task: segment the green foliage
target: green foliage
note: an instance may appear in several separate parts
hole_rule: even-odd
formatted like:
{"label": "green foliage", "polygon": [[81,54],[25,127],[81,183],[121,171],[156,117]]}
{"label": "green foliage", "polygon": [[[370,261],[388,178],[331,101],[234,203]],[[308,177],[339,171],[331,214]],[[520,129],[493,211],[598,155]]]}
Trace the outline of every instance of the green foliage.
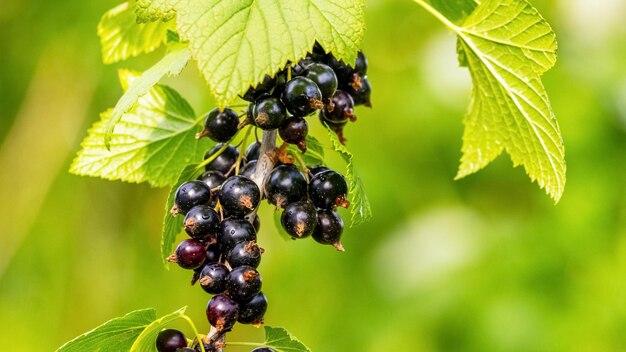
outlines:
{"label": "green foliage", "polygon": [[122,118],[123,114],[130,110],[140,97],[144,95],[165,76],[172,75],[178,75],[186,65],[190,58],[191,54],[187,47],[181,44],[171,44],[171,51],[161,60],[156,64],[147,70],[139,77],[133,80],[110,114],[110,118],[106,122],[104,130],[104,141],[106,146],[110,151],[112,136],[116,125]]}
{"label": "green foliage", "polygon": [[264,327],[265,333],[265,341],[264,345],[270,347],[274,349],[278,352],[310,352],[310,349],[295,337],[289,333],[286,329],[282,328],[277,328],[266,326]]}
{"label": "green foliage", "polygon": [[146,327],[136,339],[129,351],[132,352],[154,352],[155,348],[156,339],[159,333],[171,323],[179,319],[184,319],[190,324],[196,336],[198,336],[195,326],[187,316],[185,315],[186,307],[180,309],[155,320]]}
{"label": "green foliage", "polygon": [[[175,183],[181,169],[190,162],[201,160],[203,153],[209,146],[208,139],[195,140],[194,135],[201,119],[197,119],[192,108],[175,90],[163,85],[155,85],[144,95],[139,98],[131,110],[124,114],[122,119],[111,138],[111,148],[108,152],[102,142],[106,127],[111,118],[111,110],[102,114],[102,119],[92,127],[70,169],[73,174],[100,177],[111,180],[120,180],[128,182],[149,182],[152,186],[159,187],[171,185]],[[125,89],[132,85],[141,75],[125,70],[120,70],[120,82]]]}
{"label": "green foliage", "polygon": [[174,18],[176,14],[176,12],[172,5],[178,0],[137,0],[137,7],[135,13],[137,17],[137,22],[142,23],[158,21],[162,21],[166,22]]}
{"label": "green foliage", "polygon": [[351,227],[367,221],[372,217],[372,210],[361,179],[357,172],[353,162],[353,155],[339,140],[334,132],[329,129],[327,129],[328,134],[334,149],[336,151],[340,154],[347,164],[347,171],[346,176],[349,186],[350,201],[351,223]]}
{"label": "green foliage", "polygon": [[150,52],[161,46],[165,41],[168,30],[174,28],[174,22],[158,22],[143,24],[137,24],[135,20],[134,6],[126,2],[106,12],[103,16],[98,26],[98,34],[101,40],[103,63],[109,64],[124,60],[141,54]]}
{"label": "green foliage", "polygon": [[555,65],[557,44],[556,37],[550,26],[526,0],[484,0],[460,27],[455,25],[441,13],[421,0],[416,0],[457,34],[459,39],[457,49],[461,65],[468,67],[474,83],[474,89],[469,111],[465,119],[463,154],[457,178],[461,178],[485,167],[504,151],[510,154],[514,166],[523,165],[531,180],[536,181],[555,201],[559,200],[564,190],[566,169],[562,137],[540,76]]}
{"label": "green foliage", "polygon": [[427,0],[431,5],[452,22],[459,23],[469,16],[479,4],[479,0]]}
{"label": "green foliage", "polygon": [[230,103],[251,86],[261,81],[266,74],[272,75],[284,67],[288,61],[297,62],[312,48],[316,40],[327,50],[332,51],[334,55],[348,62],[354,62],[364,34],[364,0],[260,0],[256,1],[182,0],[173,6],[177,13],[177,28],[182,38],[189,41],[191,50],[200,70],[206,79],[219,106],[223,107]]}
{"label": "green foliage", "polygon": [[129,351],[134,342],[151,323],[156,320],[156,311],[153,309],[144,309],[131,312],[122,317],[115,318],[84,334],[68,342],[59,348],[56,352],[84,352],[88,351],[111,352]]}

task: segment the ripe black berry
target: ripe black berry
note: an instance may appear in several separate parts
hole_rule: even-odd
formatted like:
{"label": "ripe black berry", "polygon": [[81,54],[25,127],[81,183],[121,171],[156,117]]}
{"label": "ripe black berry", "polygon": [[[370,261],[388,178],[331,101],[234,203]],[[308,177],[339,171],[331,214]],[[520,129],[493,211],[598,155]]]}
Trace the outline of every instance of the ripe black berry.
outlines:
{"label": "ripe black berry", "polygon": [[361,77],[365,77],[367,73],[368,65],[368,61],[366,57],[362,51],[359,51],[358,54],[354,69]]}
{"label": "ripe black berry", "polygon": [[204,183],[200,181],[191,181],[181,184],[175,193],[174,204],[170,212],[174,215],[179,214],[186,214],[193,206],[208,204],[211,200],[211,192],[208,186]]}
{"label": "ripe black berry", "polygon": [[237,303],[229,297],[223,294],[218,294],[211,298],[211,299],[208,303],[206,311],[207,318],[210,324],[215,327],[219,331],[229,331],[233,327],[237,320],[239,315],[239,308]]}
{"label": "ripe black berry", "polygon": [[220,111],[217,107],[208,113],[205,120],[205,129],[195,137],[200,138],[206,136],[217,142],[225,142],[231,139],[238,131],[239,117],[237,113],[231,109],[227,108],[222,111]]}
{"label": "ripe black berry", "polygon": [[361,86],[356,89],[354,87],[350,86],[344,88],[352,97],[356,106],[360,105],[364,105],[371,108],[372,107],[370,98],[371,94],[371,85],[366,76],[361,81]]}
{"label": "ripe black berry", "polygon": [[344,224],[340,216],[335,211],[329,210],[319,210],[317,216],[317,223],[312,236],[314,240],[322,244],[333,245],[338,251],[344,251],[343,247],[340,241],[344,226]]}
{"label": "ripe black berry", "polygon": [[260,292],[262,285],[261,277],[257,270],[249,266],[239,266],[241,267],[234,268],[227,277],[226,294],[238,302],[244,302],[252,298],[252,297]]}
{"label": "ripe black berry", "polygon": [[221,254],[221,251],[219,250],[219,246],[217,243],[213,243],[208,246],[206,250],[206,259],[205,264],[214,263],[218,262],[220,258]]}
{"label": "ripe black berry", "polygon": [[317,213],[315,207],[307,201],[298,201],[290,204],[286,206],[284,211],[281,216],[281,223],[286,232],[295,239],[304,238],[309,236],[312,234],[317,222]]}
{"label": "ripe black berry", "polygon": [[345,122],[349,120],[354,121],[356,120],[356,116],[354,114],[354,103],[353,99],[351,95],[341,90],[337,90],[330,100],[330,104],[326,105],[323,111],[323,118],[328,122],[336,123],[340,123]]}
{"label": "ripe black berry", "polygon": [[226,285],[226,278],[229,273],[228,269],[225,265],[218,263],[213,263],[205,265],[199,275],[199,282],[201,286],[207,293],[214,294],[222,293],[225,289]]}
{"label": "ripe black berry", "polygon": [[265,185],[265,189],[269,202],[279,208],[283,207],[293,202],[299,201],[307,197],[307,184],[305,176],[301,173],[295,165],[291,164],[285,164],[276,167],[272,170]]}
{"label": "ripe black berry", "polygon": [[224,182],[219,193],[219,199],[220,203],[226,212],[231,215],[234,216],[242,217],[254,211],[259,204],[261,196],[259,188],[253,181],[246,177],[240,176],[232,176]]}
{"label": "ripe black berry", "polygon": [[316,165],[318,166],[313,166],[308,168],[309,172],[312,176],[314,176],[322,172],[331,170],[331,169],[325,166],[321,165]]}
{"label": "ripe black berry", "polygon": [[318,63],[313,63],[306,67],[303,76],[310,79],[317,84],[324,100],[332,96],[335,92],[338,86],[338,80],[336,75],[332,68],[324,64]]}
{"label": "ripe black berry", "polygon": [[[229,172],[235,163],[236,163],[239,156],[239,150],[230,144],[225,150],[212,161],[204,167],[208,171],[214,170],[218,171],[225,175]],[[223,143],[218,143],[204,155],[205,160],[211,157],[216,153],[223,147]]]}
{"label": "ripe black berry", "polygon": [[211,190],[215,188],[220,187],[222,183],[226,180],[226,178],[221,172],[217,171],[208,171],[204,173],[197,179],[205,183]]}
{"label": "ripe black berry", "polygon": [[278,128],[287,117],[287,113],[283,104],[278,98],[270,96],[265,96],[256,101],[253,111],[253,125],[254,125],[264,130],[269,130]]}
{"label": "ripe black berry", "polygon": [[186,239],[180,243],[176,249],[174,254],[167,259],[171,262],[176,262],[179,266],[185,269],[195,269],[201,266],[205,262],[206,258],[206,252],[203,244],[195,239]]}
{"label": "ripe black berry", "polygon": [[343,176],[337,172],[331,170],[318,174],[311,179],[309,186],[309,195],[314,205],[318,208],[330,210],[334,209],[337,206],[348,207],[349,203],[346,199],[348,191],[348,186]]}
{"label": "ripe black berry", "polygon": [[305,153],[307,148],[306,143],[306,137],[308,133],[308,122],[302,117],[294,116],[287,119],[280,127],[278,131],[280,136],[284,141],[288,143],[297,145],[300,150]]}
{"label": "ripe black berry", "polygon": [[219,228],[220,220],[218,214],[210,206],[203,205],[192,207],[186,215],[184,221],[184,227],[186,232],[193,238],[202,241],[206,241],[210,237],[215,235]]}
{"label": "ripe black berry", "polygon": [[252,297],[250,300],[240,303],[240,312],[238,322],[245,324],[262,324],[264,315],[267,310],[267,299],[263,292],[259,292],[259,293]]}
{"label": "ripe black berry", "polygon": [[319,109],[323,108],[322,94],[318,86],[311,79],[304,77],[296,77],[287,82],[281,98],[287,109],[291,113],[296,116],[306,116]]}
{"label": "ripe black berry", "polygon": [[226,258],[229,265],[234,268],[245,265],[257,268],[260,263],[261,259],[261,250],[256,242],[257,241],[249,241],[245,242],[240,242],[235,245],[228,254]]}
{"label": "ripe black berry", "polygon": [[254,174],[256,170],[257,160],[252,160],[247,163],[244,167],[240,169],[239,175],[240,175],[249,179],[252,179]]}
{"label": "ripe black berry", "polygon": [[252,241],[256,241],[256,233],[254,227],[247,221],[243,219],[227,219],[221,222],[218,240],[221,252],[227,254],[238,242]]}
{"label": "ripe black berry", "polygon": [[250,87],[247,91],[241,98],[247,101],[253,102],[257,99],[264,94],[269,94],[276,84],[276,79],[265,74],[263,81],[255,87]]}
{"label": "ripe black berry", "polygon": [[159,333],[156,340],[156,347],[158,352],[176,352],[178,348],[183,348],[187,347],[187,340],[184,334],[178,330],[172,329],[167,329],[160,332]]}
{"label": "ripe black berry", "polygon": [[244,155],[244,159],[248,162],[250,162],[258,159],[260,155],[260,151],[261,143],[259,142],[254,142],[249,145],[246,150]]}

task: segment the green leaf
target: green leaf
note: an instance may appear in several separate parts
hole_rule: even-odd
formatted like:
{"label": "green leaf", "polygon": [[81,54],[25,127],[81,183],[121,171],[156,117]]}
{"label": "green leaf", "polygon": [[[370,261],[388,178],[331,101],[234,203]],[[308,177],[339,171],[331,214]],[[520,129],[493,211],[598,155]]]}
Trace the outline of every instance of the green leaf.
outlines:
{"label": "green leaf", "polygon": [[289,333],[286,329],[282,328],[273,328],[275,327],[264,326],[265,334],[265,339],[264,346],[270,347],[274,349],[278,352],[310,352],[310,349],[295,337]]}
{"label": "green leaf", "polygon": [[167,268],[167,263],[166,259],[172,254],[173,249],[176,238],[183,230],[183,215],[173,216],[170,212],[174,204],[175,193],[179,186],[188,181],[196,179],[201,174],[203,170],[198,164],[192,164],[186,166],[179,175],[176,182],[171,188],[169,192],[165,207],[165,213],[163,221],[163,226],[161,240],[161,252],[164,263]]}
{"label": "green leaf", "polygon": [[176,16],[176,12],[173,6],[178,0],[137,0],[137,7],[135,12],[137,17],[137,22],[142,23],[159,21],[160,20],[166,22],[172,19]]}
{"label": "green leaf", "polygon": [[460,23],[468,17],[474,10],[478,5],[478,0],[427,0],[431,5],[447,18],[453,22]]}
{"label": "green leaf", "polygon": [[156,311],[153,309],[144,309],[131,312],[122,317],[115,318],[88,332],[70,341],[59,348],[56,352],[88,352],[92,351],[105,352],[112,352],[129,351],[134,342],[146,327],[150,325],[156,318]]}
{"label": "green leaf", "polygon": [[[111,139],[111,147],[110,151],[105,148],[102,139],[105,133],[105,127],[112,116],[110,110],[102,114],[102,120],[93,125],[70,169],[73,174],[100,177],[111,180],[120,180],[128,182],[148,182],[156,188],[174,184],[178,178],[179,172],[185,165],[202,160],[203,153],[211,146],[208,139],[195,140],[194,135],[197,131],[200,120],[196,118],[192,108],[175,90],[163,85],[155,85],[146,94],[139,98],[134,107],[124,115]],[[120,78],[123,87],[133,85],[134,80],[139,79],[138,74],[121,69]]]}
{"label": "green leaf", "polygon": [[144,24],[137,24],[133,8],[127,1],[114,8],[106,12],[103,16],[98,26],[98,34],[101,40],[103,63],[109,64],[124,60],[141,54],[150,52],[158,48],[165,42],[167,33],[169,29],[174,29],[175,24],[172,22],[169,23],[159,22]]}
{"label": "green leaf", "polygon": [[[155,320],[143,330],[141,334],[137,338],[129,349],[130,352],[155,352],[155,347],[156,339],[160,331],[167,327],[166,326],[179,319],[183,319],[190,323],[191,321],[185,314],[186,307],[183,308]],[[195,326],[193,324],[192,327],[195,330]],[[194,331],[197,334],[197,331]]]}
{"label": "green leaf", "polygon": [[465,120],[463,153],[457,179],[478,171],[486,166],[504,151],[510,154],[514,166],[523,165],[531,180],[536,181],[557,203],[563,193],[566,179],[566,167],[562,137],[540,76],[555,65],[557,45],[556,37],[550,26],[526,0],[483,0],[461,27],[457,26],[431,6],[421,0],[415,0],[456,33],[459,40],[460,63],[468,66],[474,85],[470,108]]}
{"label": "green leaf", "polygon": [[346,62],[355,62],[358,50],[364,35],[364,10],[365,0],[254,0],[232,1],[208,0],[180,0],[174,7],[177,13],[177,27],[182,39],[188,40],[194,57],[220,107],[224,107],[246,91],[250,86],[262,81],[266,73],[272,75],[284,67],[288,61],[297,62],[312,48],[316,40],[327,50]]}
{"label": "green leaf", "polygon": [[353,155],[339,140],[334,132],[329,129],[327,129],[328,134],[332,143],[334,150],[338,152],[347,164],[347,172],[346,177],[349,185],[350,203],[351,203],[349,209],[351,213],[351,227],[367,221],[372,217],[371,207],[368,199],[361,179],[357,172],[353,162]]}
{"label": "green leaf", "polygon": [[130,110],[140,97],[144,95],[165,76],[179,74],[186,65],[190,58],[191,54],[187,47],[180,44],[175,45],[176,50],[170,52],[159,62],[147,70],[138,78],[134,79],[116,105],[111,113],[111,117],[107,120],[104,130],[104,138],[105,146],[110,150],[112,136],[115,126],[122,118],[123,114]]}
{"label": "green leaf", "polygon": [[311,135],[307,135],[306,140],[307,150],[303,155],[296,145],[290,144],[289,149],[291,153],[300,157],[301,157],[304,162],[307,166],[324,165],[324,151],[323,147],[317,139]]}

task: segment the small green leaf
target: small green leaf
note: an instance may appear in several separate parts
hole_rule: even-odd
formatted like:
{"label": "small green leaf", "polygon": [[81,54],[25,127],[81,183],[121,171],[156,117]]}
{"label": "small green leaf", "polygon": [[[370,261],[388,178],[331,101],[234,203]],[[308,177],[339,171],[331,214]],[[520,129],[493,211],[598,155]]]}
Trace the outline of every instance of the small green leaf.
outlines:
{"label": "small green leaf", "polygon": [[156,339],[160,331],[167,327],[166,326],[179,319],[184,319],[189,321],[185,314],[186,307],[183,308],[155,320],[143,330],[141,334],[137,338],[129,349],[130,352],[154,352],[155,350]]}
{"label": "small green leaf", "polygon": [[442,14],[422,0],[415,0],[457,34],[459,59],[461,64],[469,68],[474,85],[470,108],[465,120],[463,153],[457,179],[473,173],[485,167],[504,151],[510,154],[514,166],[523,165],[531,180],[536,181],[557,203],[562,195],[566,180],[566,167],[563,142],[557,121],[552,111],[548,97],[540,77],[555,65],[557,45],[556,37],[550,26],[527,0],[482,0],[480,4],[461,26],[457,26]]}
{"label": "small green leaf", "polygon": [[131,312],[122,317],[115,318],[88,332],[70,341],[59,348],[56,352],[89,352],[93,351],[104,352],[112,352],[129,351],[134,342],[142,333],[156,318],[156,311],[153,309],[144,309]]}
{"label": "small green leaf", "polygon": [[291,153],[297,155],[302,158],[302,159],[307,166],[324,165],[324,151],[323,147],[317,139],[311,135],[307,135],[306,140],[307,150],[303,155],[296,145],[289,144],[289,149]]}
{"label": "small green leaf", "polygon": [[265,334],[265,339],[264,346],[270,347],[274,349],[278,352],[310,352],[310,349],[295,337],[289,333],[286,329],[282,328],[273,328],[275,327],[264,326]]}
{"label": "small green leaf", "polygon": [[198,167],[198,164],[192,164],[186,166],[179,175],[176,182],[171,188],[169,192],[165,207],[165,213],[163,221],[163,227],[161,239],[161,252],[164,263],[167,267],[167,262],[166,260],[172,253],[176,237],[183,231],[183,215],[173,216],[170,212],[174,204],[175,193],[179,186],[188,181],[196,179],[202,172],[204,168]]}
{"label": "small green leaf", "polygon": [[139,77],[133,81],[118,102],[111,113],[111,117],[107,120],[104,130],[104,138],[105,146],[110,149],[113,131],[116,125],[122,118],[123,114],[130,110],[140,97],[149,92],[164,76],[171,75],[178,75],[186,65],[191,56],[189,49],[181,44],[176,44],[176,50],[170,52],[159,62],[147,70]]}
{"label": "small green leaf", "polygon": [[173,22],[167,23],[159,22],[144,24],[137,24],[135,15],[132,6],[126,2],[106,12],[103,16],[98,26],[98,34],[101,40],[103,63],[109,64],[124,60],[138,55],[144,53],[148,53],[160,47],[165,41],[168,30],[176,28]]}
{"label": "small green leaf", "polygon": [[[202,160],[202,155],[210,146],[208,139],[195,140],[194,135],[198,128],[198,124],[201,119],[197,119],[190,105],[174,90],[164,85],[155,85],[146,94],[139,98],[134,107],[124,115],[111,139],[110,151],[105,148],[102,139],[105,133],[105,126],[110,119],[110,110],[102,114],[102,120],[94,124],[82,144],[82,148],[72,164],[70,172],[79,175],[100,177],[111,180],[120,180],[128,182],[148,182],[155,187],[169,186],[175,183],[182,168],[189,163]],[[139,74],[121,69],[120,78],[123,87],[132,86]]]}
{"label": "small green leaf", "polygon": [[166,22],[174,18],[176,14],[176,12],[173,6],[178,0],[137,0],[137,7],[135,13],[137,17],[136,19],[138,23],[142,23],[160,21]]}
{"label": "small green leaf", "polygon": [[351,213],[351,227],[367,221],[372,217],[371,207],[368,199],[361,179],[357,172],[353,162],[353,155],[339,140],[334,132],[329,129],[327,129],[328,134],[332,143],[334,150],[338,152],[347,163],[347,172],[346,177],[349,184],[350,204],[351,202],[349,209]]}
{"label": "small green leaf", "polygon": [[177,27],[182,39],[188,40],[195,59],[220,107],[225,107],[251,86],[261,81],[266,74],[273,75],[285,66],[288,61],[295,62],[304,57],[313,46],[316,40],[327,50],[346,62],[354,62],[364,34],[364,0],[255,0],[233,1],[207,0],[180,0],[174,7],[177,13]]}

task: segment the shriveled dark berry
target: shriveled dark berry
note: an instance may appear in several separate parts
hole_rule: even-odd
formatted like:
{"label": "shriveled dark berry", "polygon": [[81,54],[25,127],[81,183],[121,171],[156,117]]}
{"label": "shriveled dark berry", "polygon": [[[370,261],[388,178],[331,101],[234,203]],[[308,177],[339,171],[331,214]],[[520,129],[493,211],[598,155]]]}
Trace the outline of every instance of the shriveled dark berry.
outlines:
{"label": "shriveled dark berry", "polygon": [[329,104],[324,107],[323,114],[323,118],[327,121],[333,123],[338,123],[347,122],[348,120],[355,121],[356,117],[354,114],[354,103],[353,99],[351,95],[341,90],[337,90],[335,94],[332,97]]}
{"label": "shriveled dark berry", "polygon": [[205,129],[195,137],[200,138],[206,136],[217,142],[227,142],[238,132],[239,116],[234,110],[227,108],[221,111],[217,108],[215,108],[206,115],[205,122]]}
{"label": "shriveled dark berry", "polygon": [[174,254],[167,259],[171,262],[176,262],[179,266],[185,269],[195,269],[201,266],[205,262],[206,258],[206,253],[205,248],[203,244],[197,240],[193,239],[186,239],[179,244],[176,249]]}
{"label": "shriveled dark berry", "polygon": [[338,206],[341,206],[346,208],[350,205],[346,198],[348,191],[348,186],[344,177],[336,171],[330,170],[315,175],[310,181],[309,186],[309,196],[314,205],[318,208],[331,210]]}
{"label": "shriveled dark berry", "polygon": [[[237,161],[239,157],[239,152],[237,148],[231,145],[229,145],[226,149],[213,160],[208,164],[204,167],[208,171],[214,170],[218,171],[225,175],[233,168],[233,166]],[[205,160],[211,157],[216,153],[223,147],[223,143],[218,143],[204,155]]]}
{"label": "shriveled dark berry", "polygon": [[354,100],[355,106],[363,105],[372,108],[371,100],[370,95],[371,97],[371,85],[367,77],[365,77],[361,80],[361,84],[360,88],[356,89],[350,86],[344,88],[348,94],[350,94]]}
{"label": "shriveled dark berry", "polygon": [[187,347],[187,340],[184,334],[180,331],[173,329],[166,329],[159,332],[156,339],[156,348],[158,352],[176,352],[178,348],[183,348]]}
{"label": "shriveled dark berry", "polygon": [[215,210],[208,206],[203,205],[192,207],[186,215],[183,223],[186,232],[193,238],[202,241],[207,241],[212,236],[214,237],[219,229],[220,219]]}
{"label": "shriveled dark berry", "polygon": [[242,97],[245,101],[253,102],[257,99],[264,94],[269,94],[276,84],[276,79],[265,74],[263,81],[254,87],[250,87]]}
{"label": "shriveled dark berry", "polygon": [[294,164],[284,164],[276,167],[272,170],[265,184],[265,189],[269,203],[276,205],[277,208],[281,208],[293,202],[299,201],[306,198],[307,194],[307,183],[305,177]]}
{"label": "shriveled dark berry", "polygon": [[260,292],[262,285],[261,276],[255,268],[248,266],[241,266],[233,269],[229,274],[227,278],[226,290],[226,294],[237,302],[244,302],[252,298],[252,297]]}
{"label": "shriveled dark berry", "polygon": [[310,79],[317,84],[324,100],[331,97],[334,94],[338,87],[338,79],[335,73],[332,68],[324,64],[320,63],[313,63],[306,67],[303,76]]}
{"label": "shriveled dark berry", "polygon": [[285,89],[282,94],[281,99],[290,113],[294,115],[303,117],[308,115],[315,111],[323,108],[322,94],[318,86],[309,78],[299,76],[294,78],[293,78],[286,84]]}
{"label": "shriveled dark berry", "polygon": [[252,160],[247,163],[244,167],[240,169],[239,174],[240,175],[249,179],[252,179],[254,174],[256,170],[257,160]]}
{"label": "shriveled dark berry", "polygon": [[281,223],[286,232],[295,239],[304,238],[309,236],[312,234],[317,222],[317,212],[314,206],[310,203],[306,201],[298,201],[290,204],[286,206],[284,211],[281,216]]}
{"label": "shriveled dark berry", "polygon": [[240,312],[238,322],[244,324],[262,324],[264,316],[267,310],[267,306],[268,304],[267,299],[263,292],[260,292],[247,301],[240,303]]}
{"label": "shriveled dark berry", "polygon": [[246,177],[240,176],[232,176],[223,183],[219,193],[219,199],[220,203],[226,212],[233,216],[243,217],[256,209],[259,204],[261,197],[259,188],[253,181]]}
{"label": "shriveled dark berry", "polygon": [[193,206],[208,204],[211,200],[211,192],[208,186],[204,183],[200,181],[189,181],[180,185],[175,194],[174,200],[174,204],[171,210],[172,215],[181,214],[186,214]]}
{"label": "shriveled dark berry", "polygon": [[335,211],[329,210],[319,210],[317,216],[317,223],[312,236],[314,240],[322,244],[333,245],[338,251],[345,251],[340,241],[344,226],[343,220],[341,218]]}
{"label": "shriveled dark berry", "polygon": [[211,298],[207,306],[206,313],[209,323],[219,331],[230,331],[238,319],[239,313],[239,306],[233,299],[223,294],[217,294]]}
{"label": "shriveled dark berry", "polygon": [[240,242],[235,245],[228,254],[226,258],[229,265],[234,268],[245,265],[257,268],[260,263],[261,259],[261,250],[256,241],[248,241],[246,242]]}
{"label": "shriveled dark berry", "polygon": [[253,112],[254,120],[254,125],[264,130],[269,130],[278,128],[283,122],[288,117],[284,106],[280,99],[270,96],[266,97],[263,97],[256,101]]}
{"label": "shriveled dark berry", "polygon": [[260,153],[261,143],[259,142],[254,142],[249,145],[246,150],[244,155],[244,159],[248,162],[256,160],[258,160]]}
{"label": "shriveled dark berry", "polygon": [[221,252],[227,254],[238,242],[252,241],[256,241],[256,233],[254,227],[247,221],[243,219],[226,219],[221,223],[218,241]]}
{"label": "shriveled dark berry", "polygon": [[306,137],[308,133],[308,124],[306,120],[302,117],[294,116],[289,118],[282,124],[278,130],[280,136],[284,141],[288,143],[297,145],[300,150],[305,153],[307,149],[306,142]]}
{"label": "shriveled dark berry", "polygon": [[228,276],[229,272],[228,268],[224,265],[219,263],[212,263],[205,265],[199,275],[199,282],[201,286],[207,293],[214,294],[222,293],[225,289],[226,285],[226,277]]}

